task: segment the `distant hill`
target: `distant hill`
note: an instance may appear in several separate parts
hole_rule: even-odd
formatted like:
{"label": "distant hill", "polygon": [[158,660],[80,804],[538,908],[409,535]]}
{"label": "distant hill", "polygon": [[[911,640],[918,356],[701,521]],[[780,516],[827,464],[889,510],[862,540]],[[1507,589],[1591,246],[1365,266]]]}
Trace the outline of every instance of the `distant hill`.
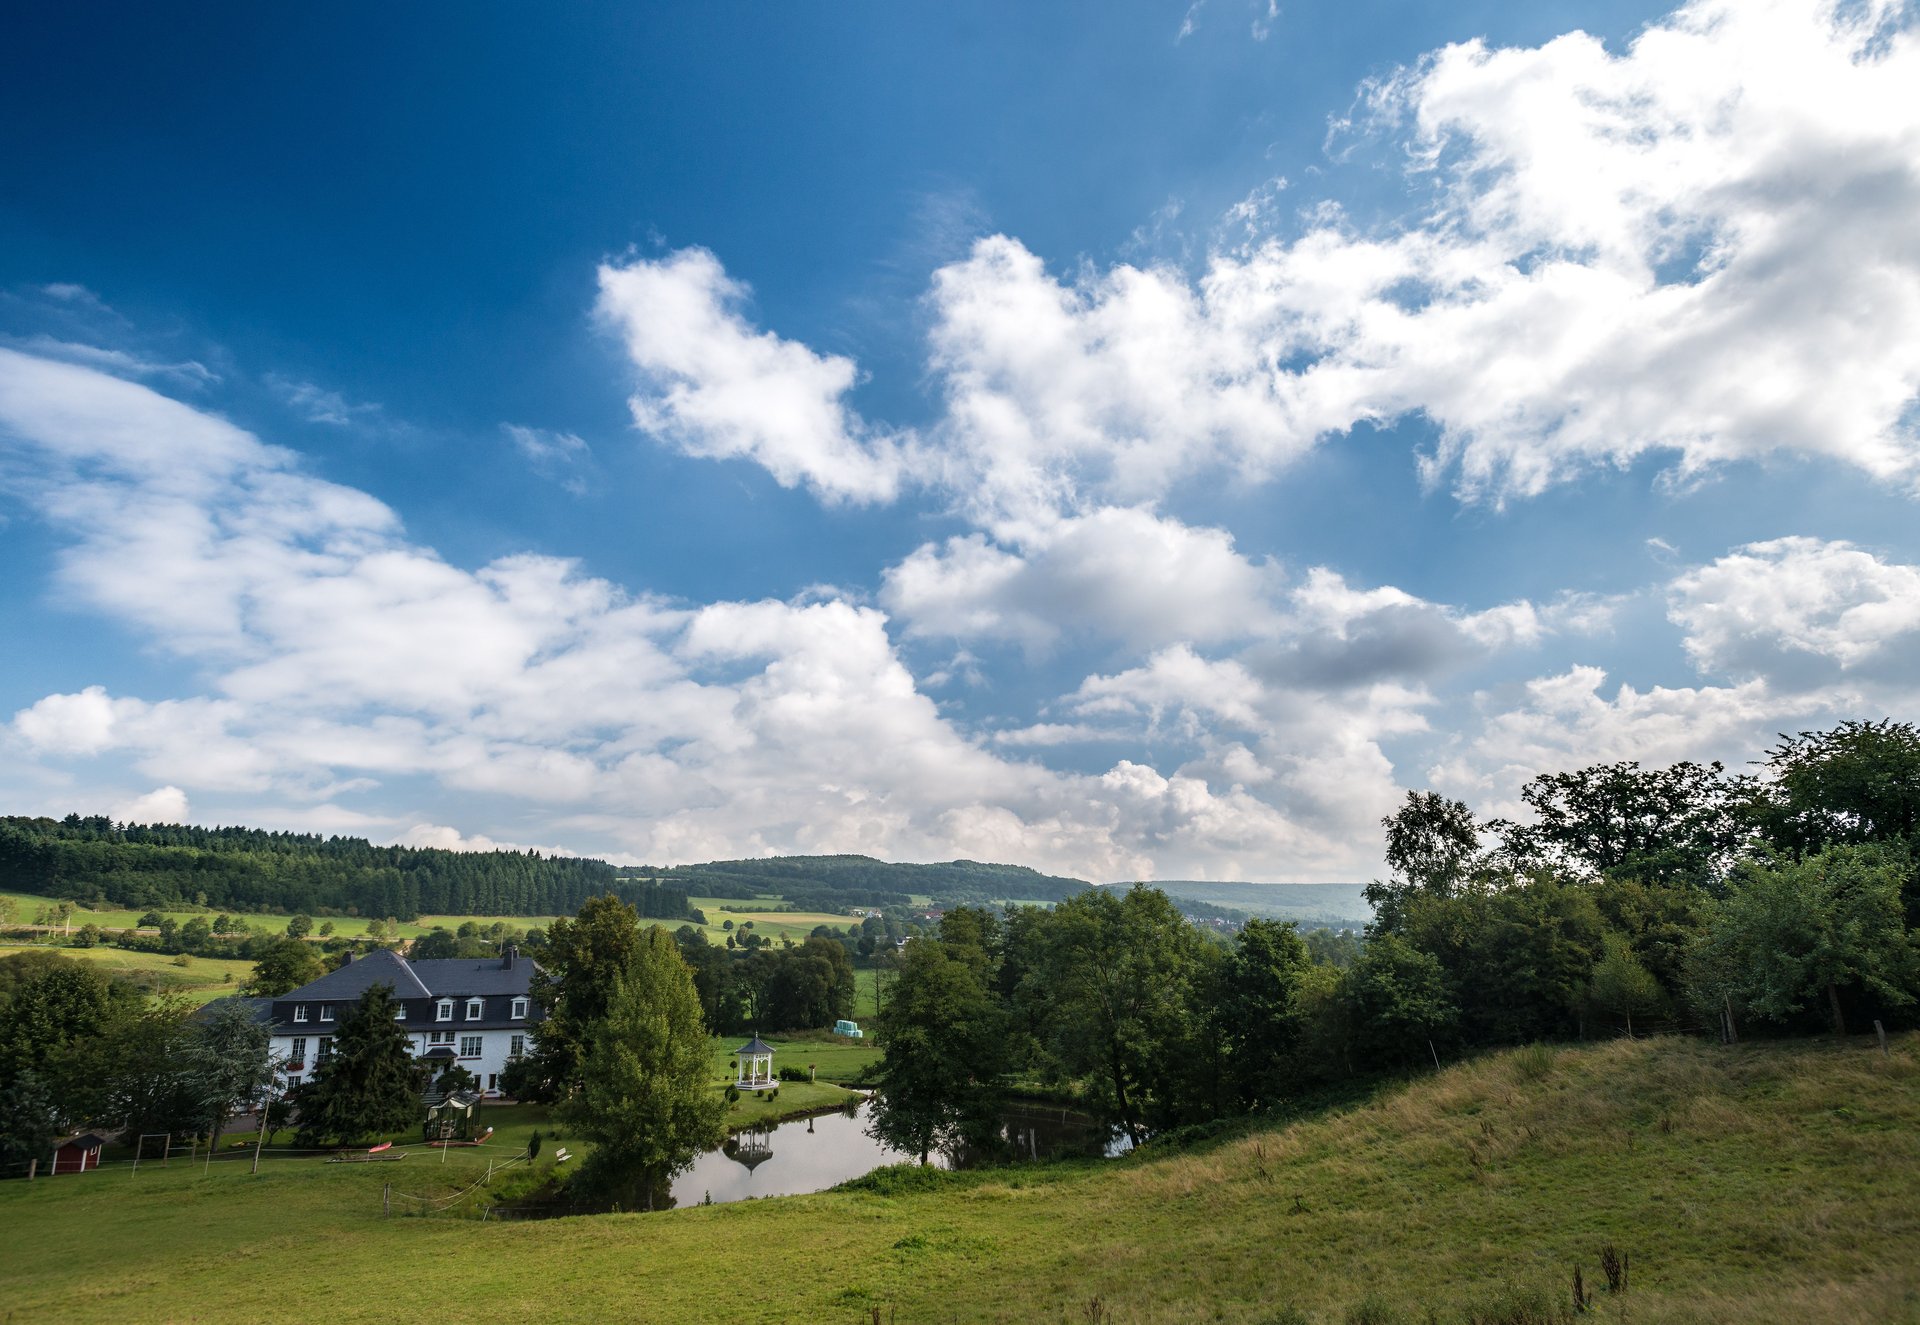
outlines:
{"label": "distant hill", "polygon": [[1362,895],[1365,885],[1348,883],[1284,884],[1162,880],[1151,884],[1173,897],[1227,908],[1257,916],[1319,924],[1362,926],[1372,917]]}
{"label": "distant hill", "polygon": [[1093,886],[1082,880],[1046,875],[1028,867],[963,860],[931,863],[891,863],[862,855],[778,856],[710,862],[650,872],[659,881],[697,896],[736,897],[777,894],[798,909],[838,910],[849,906],[898,907],[909,905],[910,895],[926,896],[942,904],[982,903],[1002,900],[1054,902]]}

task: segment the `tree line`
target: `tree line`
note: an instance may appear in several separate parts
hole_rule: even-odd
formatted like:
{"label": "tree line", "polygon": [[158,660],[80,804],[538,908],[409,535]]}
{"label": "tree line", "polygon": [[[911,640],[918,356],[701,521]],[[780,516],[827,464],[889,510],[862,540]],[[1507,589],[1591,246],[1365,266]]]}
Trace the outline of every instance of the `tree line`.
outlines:
{"label": "tree line", "polygon": [[885,1049],[874,1129],[887,1142],[917,1155],[955,1146],[989,1151],[998,1144],[999,1108],[1013,1082],[1078,1086],[1088,1107],[1131,1138],[1277,1108],[1349,1081],[1441,1062],[1485,1047],[1668,1030],[1732,1037],[1912,1025],[1920,1002],[1920,730],[1889,719],[1782,737],[1753,776],[1691,761],[1654,769],[1629,761],[1534,777],[1521,793],[1526,819],[1480,818],[1463,801],[1416,791],[1383,824],[1389,876],[1366,890],[1376,916],[1358,944],[1304,938],[1291,923],[1251,919],[1229,943],[1188,924],[1167,896],[1145,886],[1072,895],[1053,909],[950,910],[935,936],[909,941],[879,1026]]}
{"label": "tree line", "polygon": [[189,906],[231,911],[363,915],[412,920],[423,914],[533,915],[572,914],[592,895],[619,895],[650,919],[690,919],[687,888],[676,883],[622,878],[604,861],[527,852],[454,852],[441,849],[373,845],[364,839],[227,827],[117,824],[105,817],[70,815],[64,819],[0,817],[0,877],[19,890],[96,905],[137,910]]}

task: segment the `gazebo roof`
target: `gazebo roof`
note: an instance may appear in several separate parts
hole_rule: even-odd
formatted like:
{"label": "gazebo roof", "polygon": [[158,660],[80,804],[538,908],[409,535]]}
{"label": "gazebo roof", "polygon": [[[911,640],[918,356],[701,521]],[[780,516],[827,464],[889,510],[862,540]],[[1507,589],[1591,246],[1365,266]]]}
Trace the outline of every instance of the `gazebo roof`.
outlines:
{"label": "gazebo roof", "polygon": [[756,1034],[750,1042],[735,1051],[735,1057],[748,1056],[765,1056],[770,1055],[774,1052],[773,1048],[762,1041]]}

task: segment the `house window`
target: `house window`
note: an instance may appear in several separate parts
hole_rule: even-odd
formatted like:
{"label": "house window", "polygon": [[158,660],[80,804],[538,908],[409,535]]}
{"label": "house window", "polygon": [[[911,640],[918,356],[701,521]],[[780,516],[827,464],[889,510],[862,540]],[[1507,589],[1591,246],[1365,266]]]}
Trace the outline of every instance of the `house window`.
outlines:
{"label": "house window", "polygon": [[297,1089],[301,1084],[302,1078],[298,1075],[289,1075],[286,1079],[286,1087],[289,1092]]}
{"label": "house window", "polygon": [[472,1035],[474,1036],[462,1036],[460,1040],[460,1058],[476,1058],[480,1056],[482,1051],[482,1036]]}
{"label": "house window", "polygon": [[294,1006],[294,1016],[293,1018],[296,1023],[304,1023],[308,1021],[308,1007],[304,1004],[299,1004]]}
{"label": "house window", "polygon": [[395,1021],[404,1021],[407,1017],[407,1010],[404,1002],[396,1002]]}
{"label": "house window", "polygon": [[510,1043],[509,1058],[517,1060],[525,1055],[525,1036],[521,1034],[515,1034],[510,1037]]}
{"label": "house window", "polygon": [[450,1031],[434,1031],[429,1034],[429,1045],[451,1045],[455,1038],[455,1033]]}
{"label": "house window", "polygon": [[320,1037],[318,1043],[317,1062],[326,1062],[332,1055],[333,1041],[331,1037]]}
{"label": "house window", "polygon": [[453,1000],[448,998],[439,1000],[436,1006],[436,1021],[451,1021],[453,1014]]}
{"label": "house window", "polygon": [[307,1039],[303,1036],[292,1038],[289,1056],[289,1063],[296,1066],[303,1066],[306,1060]]}
{"label": "house window", "polygon": [[479,998],[472,998],[467,1001],[466,1010],[466,1019],[480,1019],[483,1014],[483,1000]]}
{"label": "house window", "polygon": [[320,1010],[320,1020],[323,1022],[330,1022],[334,1020],[334,1007],[330,1004],[322,1004]]}
{"label": "house window", "polygon": [[511,1018],[516,1019],[525,1019],[528,1014],[528,1000],[524,998],[516,998],[512,1001],[511,1010]]}

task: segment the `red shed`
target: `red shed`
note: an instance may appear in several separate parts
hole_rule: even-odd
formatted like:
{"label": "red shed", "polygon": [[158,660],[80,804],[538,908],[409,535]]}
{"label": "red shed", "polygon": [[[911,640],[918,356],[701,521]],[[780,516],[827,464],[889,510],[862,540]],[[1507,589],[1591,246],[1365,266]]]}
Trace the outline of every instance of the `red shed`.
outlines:
{"label": "red shed", "polygon": [[83,1172],[98,1167],[105,1139],[95,1134],[87,1133],[63,1140],[57,1144],[51,1171],[54,1174]]}

